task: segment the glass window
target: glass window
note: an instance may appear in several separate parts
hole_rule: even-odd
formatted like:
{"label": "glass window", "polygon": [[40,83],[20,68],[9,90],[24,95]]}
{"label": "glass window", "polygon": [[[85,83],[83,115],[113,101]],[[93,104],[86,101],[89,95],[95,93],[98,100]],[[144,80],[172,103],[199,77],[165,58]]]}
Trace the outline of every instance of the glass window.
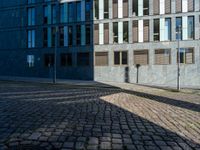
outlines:
{"label": "glass window", "polygon": [[154,41],[159,41],[160,37],[160,32],[159,19],[154,19]]}
{"label": "glass window", "polygon": [[188,39],[194,39],[194,16],[189,16],[188,19]]}
{"label": "glass window", "polygon": [[128,21],[124,22],[123,23],[123,41],[124,43],[128,43],[129,36],[128,31]]}
{"label": "glass window", "polygon": [[89,45],[90,43],[90,25],[86,25],[86,44]]}
{"label": "glass window", "polygon": [[29,26],[34,25],[35,25],[35,8],[28,8],[28,24]]}
{"label": "glass window", "polygon": [[74,5],[71,1],[69,4],[68,2],[68,20],[69,22],[73,22],[75,17],[74,16],[75,13],[74,12],[75,8],[74,10]]}
{"label": "glass window", "polygon": [[76,5],[76,18],[78,22],[81,21],[81,2],[77,2]]}
{"label": "glass window", "polygon": [[120,52],[114,52],[114,64],[116,65],[120,65]]}
{"label": "glass window", "polygon": [[155,51],[155,64],[158,65],[165,65],[170,64],[170,58],[171,56],[170,49],[158,49],[156,50]]}
{"label": "glass window", "polygon": [[95,66],[108,66],[108,52],[96,52],[95,55]]}
{"label": "glass window", "polygon": [[77,65],[80,66],[89,66],[90,64],[90,53],[89,52],[87,53],[78,53],[77,56]]}
{"label": "glass window", "polygon": [[53,27],[51,29],[51,39],[52,47],[55,47],[56,37],[56,29],[57,28]]}
{"label": "glass window", "polygon": [[166,18],[165,21],[165,39],[166,41],[170,41],[171,39],[171,18]]}
{"label": "glass window", "polygon": [[94,19],[99,19],[99,0],[94,0],[94,10],[95,8],[94,13]]}
{"label": "glass window", "polygon": [[28,48],[34,48],[35,46],[35,30],[28,30]]}
{"label": "glass window", "polygon": [[64,21],[64,15],[65,17],[64,12],[64,4],[61,4],[60,7],[60,22],[63,23]]}
{"label": "glass window", "polygon": [[118,22],[114,22],[113,25],[113,43],[118,43]]}
{"label": "glass window", "polygon": [[34,67],[34,55],[27,55],[27,60],[28,66],[29,68]]}
{"label": "glass window", "polygon": [[104,0],[104,19],[108,19],[109,17],[109,0]]}
{"label": "glass window", "polygon": [[193,64],[194,62],[194,48],[180,48],[180,53],[178,56],[178,53],[177,54],[177,63],[178,61],[178,57],[179,55],[180,57],[179,56],[180,60],[180,63],[185,64]]}
{"label": "glass window", "polygon": [[28,0],[28,4],[35,3],[35,0]]}
{"label": "glass window", "polygon": [[85,18],[86,20],[90,20],[90,14],[91,8],[91,4],[90,0],[86,0],[85,9]]}
{"label": "glass window", "polygon": [[44,63],[45,67],[53,67],[54,65],[54,54],[45,54],[44,57]]}
{"label": "glass window", "polygon": [[128,63],[128,55],[127,51],[117,51],[115,52],[114,53],[114,65],[127,65]]}
{"label": "glass window", "polygon": [[122,54],[122,65],[127,65],[128,63],[128,56],[127,52],[122,52],[121,56]]}
{"label": "glass window", "polygon": [[54,25],[57,21],[55,20],[57,20],[56,17],[56,5],[52,5],[52,22]]}
{"label": "glass window", "polygon": [[72,66],[72,54],[70,53],[63,53],[60,55],[60,59],[61,63],[60,61],[61,65],[61,66],[65,67],[66,66]]}
{"label": "glass window", "polygon": [[60,46],[64,46],[64,27],[60,27],[59,29],[60,39],[59,37],[60,42]]}
{"label": "glass window", "polygon": [[47,28],[44,28],[43,31],[43,46],[46,47],[48,46],[48,32]]}
{"label": "glass window", "polygon": [[48,6],[44,6],[44,12],[43,23],[46,24],[48,23]]}
{"label": "glass window", "polygon": [[73,26],[68,26],[68,45],[71,46],[73,45]]}
{"label": "glass window", "polygon": [[76,28],[76,43],[77,45],[81,45],[81,25],[77,25]]}
{"label": "glass window", "polygon": [[149,15],[149,0],[143,0],[143,14],[145,15]]}
{"label": "glass window", "polygon": [[[176,33],[177,31],[176,38],[177,40],[180,39],[182,40],[182,28],[181,30],[182,26],[182,18],[181,17],[177,17],[176,20]],[[178,34],[179,26],[180,28],[180,34]]]}
{"label": "glass window", "polygon": [[138,0],[133,0],[133,5],[132,3],[133,11],[133,16],[138,16]]}
{"label": "glass window", "polygon": [[147,65],[149,62],[149,58],[148,60],[149,56],[148,50],[135,50],[134,53],[134,64]]}

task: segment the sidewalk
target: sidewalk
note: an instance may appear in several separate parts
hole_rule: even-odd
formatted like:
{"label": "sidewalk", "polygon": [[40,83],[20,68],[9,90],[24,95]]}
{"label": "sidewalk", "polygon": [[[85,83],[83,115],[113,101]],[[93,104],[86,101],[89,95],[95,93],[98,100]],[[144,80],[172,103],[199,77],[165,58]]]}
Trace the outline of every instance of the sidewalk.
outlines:
{"label": "sidewalk", "polygon": [[[149,85],[142,85],[130,83],[126,83],[108,82],[95,81],[77,80],[59,79],[57,79],[57,84],[60,84],[78,86],[96,87],[113,88],[119,88],[127,90],[135,90],[143,92],[151,92],[155,91],[159,92],[166,91],[176,91],[176,88],[174,87],[170,87],[162,85],[157,85],[153,86]],[[14,77],[4,76],[0,76],[0,80],[3,81],[28,82],[36,83],[40,83],[53,84],[53,79],[49,78],[40,78],[22,77]],[[196,94],[200,94],[200,87],[182,87],[181,92],[186,93],[192,94],[192,93]]]}

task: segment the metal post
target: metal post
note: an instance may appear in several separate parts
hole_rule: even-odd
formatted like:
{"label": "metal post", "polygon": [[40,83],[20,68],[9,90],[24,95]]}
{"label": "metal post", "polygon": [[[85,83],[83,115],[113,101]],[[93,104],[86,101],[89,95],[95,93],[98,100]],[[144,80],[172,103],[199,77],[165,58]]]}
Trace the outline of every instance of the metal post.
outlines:
{"label": "metal post", "polygon": [[58,20],[59,14],[59,10],[58,9],[60,1],[61,0],[57,0],[56,13],[56,25],[55,29],[56,27],[55,36],[55,41],[54,56],[54,70],[53,83],[56,84],[57,76],[57,55],[58,41],[58,32],[59,34],[58,22],[59,18]]}
{"label": "metal post", "polygon": [[180,89],[180,42],[181,38],[180,40],[181,36],[181,29],[182,31],[181,26],[179,26],[177,30],[179,31],[177,31],[178,37],[178,52],[177,56],[178,54],[178,59],[176,60],[178,60],[177,64],[178,62],[177,67],[177,91],[180,91],[181,87]]}
{"label": "metal post", "polygon": [[56,24],[56,29],[55,38],[55,42],[54,55],[54,74],[53,83],[56,84],[57,76],[57,49],[58,45],[57,47],[58,32],[58,27]]}

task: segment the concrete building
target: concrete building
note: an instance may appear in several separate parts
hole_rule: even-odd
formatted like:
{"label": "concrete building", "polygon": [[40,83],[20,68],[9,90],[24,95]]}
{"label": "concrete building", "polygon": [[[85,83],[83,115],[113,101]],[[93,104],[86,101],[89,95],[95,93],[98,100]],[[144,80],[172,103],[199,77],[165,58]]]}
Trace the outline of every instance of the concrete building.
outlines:
{"label": "concrete building", "polygon": [[[181,86],[195,86],[200,87],[200,27],[199,21],[200,13],[200,4],[199,0],[108,0],[96,0],[94,3],[94,39],[95,63],[94,76],[95,80],[102,81],[126,82],[136,83],[137,81],[142,84],[176,86],[177,82],[177,52],[178,44],[177,39],[181,37],[180,48],[180,61],[181,65],[180,69],[181,75]],[[181,35],[176,34],[176,28],[180,26],[182,27]],[[140,66],[137,70],[136,64],[140,64]]]}
{"label": "concrete building", "polygon": [[[180,39],[181,86],[193,86],[200,87],[200,4],[199,0],[80,0],[67,2],[58,4],[56,0],[32,0],[12,1],[2,0],[0,4],[0,76],[44,77],[48,78],[53,76],[54,56],[54,48],[57,47],[56,63],[57,69],[57,77],[67,79],[78,79],[102,81],[127,82],[134,83],[138,82],[142,84],[176,86],[177,81],[178,39]],[[178,27],[181,27],[180,35],[176,33]],[[55,30],[58,25],[59,33]]]}

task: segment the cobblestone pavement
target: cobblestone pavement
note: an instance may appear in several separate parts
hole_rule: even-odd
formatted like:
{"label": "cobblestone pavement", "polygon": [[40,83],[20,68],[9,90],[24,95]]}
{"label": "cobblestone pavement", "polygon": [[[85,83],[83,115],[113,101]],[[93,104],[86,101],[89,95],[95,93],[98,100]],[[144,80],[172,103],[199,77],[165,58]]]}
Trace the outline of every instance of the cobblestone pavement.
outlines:
{"label": "cobblestone pavement", "polygon": [[54,86],[49,84],[38,84],[7,82],[0,82],[0,150],[8,149],[19,150],[72,149],[87,149],[91,150],[100,149],[106,149],[157,150],[186,150],[195,149],[200,150],[200,95],[196,94],[177,93],[161,90],[151,90],[149,87],[145,93],[145,88],[125,89],[114,88],[86,87],[67,86],[61,85]]}

